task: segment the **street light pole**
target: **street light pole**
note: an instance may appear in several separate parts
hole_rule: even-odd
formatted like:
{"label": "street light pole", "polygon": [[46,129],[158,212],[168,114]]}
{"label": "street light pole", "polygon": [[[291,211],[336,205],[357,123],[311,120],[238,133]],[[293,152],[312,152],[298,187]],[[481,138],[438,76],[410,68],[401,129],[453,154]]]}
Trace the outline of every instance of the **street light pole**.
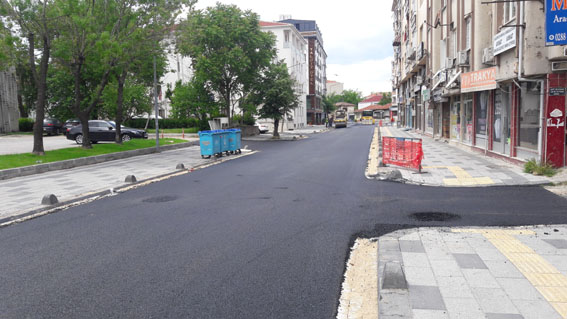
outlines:
{"label": "street light pole", "polygon": [[157,85],[156,64],[156,59],[155,54],[153,58],[154,78],[154,104],[155,120],[156,140],[156,149],[159,153],[159,130],[158,111],[158,99],[157,94],[158,94],[157,89]]}

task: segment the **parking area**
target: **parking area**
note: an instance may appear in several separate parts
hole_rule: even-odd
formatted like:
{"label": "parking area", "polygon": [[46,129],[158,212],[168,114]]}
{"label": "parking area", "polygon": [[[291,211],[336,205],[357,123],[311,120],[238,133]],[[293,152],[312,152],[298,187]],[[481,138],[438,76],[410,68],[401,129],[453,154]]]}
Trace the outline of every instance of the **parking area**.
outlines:
{"label": "parking area", "polygon": [[[0,137],[0,155],[13,154],[28,153],[33,150],[33,135],[5,135]],[[65,139],[67,138],[63,135],[59,135],[55,136],[43,136],[44,148],[45,151],[51,150],[72,147],[78,145],[73,141]]]}

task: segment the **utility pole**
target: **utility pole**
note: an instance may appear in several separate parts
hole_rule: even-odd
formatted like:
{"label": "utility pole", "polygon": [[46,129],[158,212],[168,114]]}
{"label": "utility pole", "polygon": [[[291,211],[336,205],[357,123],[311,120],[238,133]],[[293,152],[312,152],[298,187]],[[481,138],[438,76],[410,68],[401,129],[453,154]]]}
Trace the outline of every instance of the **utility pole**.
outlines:
{"label": "utility pole", "polygon": [[156,59],[155,54],[153,58],[154,78],[154,104],[155,120],[156,140],[156,149],[159,153],[159,131],[158,110],[158,98],[157,85],[156,64]]}

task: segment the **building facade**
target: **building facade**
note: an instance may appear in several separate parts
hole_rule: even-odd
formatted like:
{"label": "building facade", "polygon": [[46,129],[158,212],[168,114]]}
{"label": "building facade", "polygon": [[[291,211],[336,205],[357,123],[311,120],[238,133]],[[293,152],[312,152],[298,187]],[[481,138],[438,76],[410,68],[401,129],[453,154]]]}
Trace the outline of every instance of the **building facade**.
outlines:
{"label": "building facade", "polygon": [[323,123],[324,113],[323,108],[322,97],[327,93],[326,85],[327,81],[326,72],[326,63],[327,55],[324,49],[322,34],[314,20],[306,20],[286,19],[278,22],[288,23],[294,26],[307,41],[308,45],[307,59],[308,71],[308,94],[306,98],[307,116],[307,120],[308,124],[315,124],[319,125]]}
{"label": "building facade", "polygon": [[344,89],[344,84],[340,82],[337,81],[327,80],[326,84],[327,90],[327,94],[330,95],[340,95],[343,93]]}
{"label": "building facade", "polygon": [[565,147],[565,93],[567,85],[567,53],[564,46],[546,46],[544,2],[535,1],[496,1],[492,2],[461,0],[394,0],[392,8],[395,34],[392,73],[393,94],[396,98],[398,125],[412,128],[426,135],[442,138],[460,146],[517,163],[532,159],[552,164],[558,167],[567,165],[567,154]]}
{"label": "building facade", "polygon": [[[299,97],[299,106],[293,110],[292,116],[284,119],[282,125],[287,129],[299,129],[307,126],[307,109],[308,75],[307,70],[308,70],[306,54],[307,54],[307,41],[292,24],[277,22],[268,22],[260,21],[260,29],[265,32],[270,32],[275,35],[276,39],[277,59],[282,60],[287,64],[289,73],[291,77],[296,83],[294,90]],[[265,124],[273,125],[271,122]]]}
{"label": "building facade", "polygon": [[171,108],[171,101],[167,98],[165,93],[169,90],[174,91],[176,83],[180,82],[184,84],[190,82],[193,76],[191,65],[191,60],[189,56],[184,56],[177,52],[175,48],[175,38],[173,34],[166,40],[170,43],[167,48],[167,67],[166,72],[160,80],[161,85],[158,88],[158,116],[162,118],[169,118],[173,116]]}

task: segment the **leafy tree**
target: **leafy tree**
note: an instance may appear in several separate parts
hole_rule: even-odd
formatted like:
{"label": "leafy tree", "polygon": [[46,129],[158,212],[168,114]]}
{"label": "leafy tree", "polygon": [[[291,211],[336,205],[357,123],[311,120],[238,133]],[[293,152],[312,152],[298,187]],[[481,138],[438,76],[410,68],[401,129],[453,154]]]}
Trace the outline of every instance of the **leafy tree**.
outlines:
{"label": "leafy tree", "polygon": [[100,111],[99,116],[107,118],[120,118],[120,124],[116,121],[117,130],[122,121],[144,113],[150,113],[152,108],[152,100],[149,94],[147,86],[143,84],[138,84],[132,81],[124,84],[122,88],[122,99],[121,97],[122,106],[119,108],[117,104],[119,92],[119,87],[116,83],[112,83],[105,88],[101,97],[103,105]]}
{"label": "leafy tree", "polygon": [[[44,155],[43,136],[43,120],[45,116],[45,108],[47,97],[47,77],[52,47],[52,42],[56,34],[54,24],[57,18],[54,8],[55,1],[23,0],[0,0],[0,10],[7,18],[9,22],[17,25],[18,33],[15,35],[22,39],[26,38],[29,68],[32,80],[35,85],[37,94],[35,111],[36,115],[34,127],[34,141],[32,153],[38,155]],[[36,56],[39,55],[39,66],[37,65]]]}
{"label": "leafy tree", "polygon": [[388,104],[392,102],[391,93],[389,92],[384,92],[382,98],[378,104],[380,105],[384,105]]}
{"label": "leafy tree", "polygon": [[172,111],[175,118],[186,118],[194,116],[198,117],[201,120],[205,120],[208,115],[216,116],[219,112],[218,105],[214,100],[211,94],[197,77],[194,77],[190,82],[184,83],[178,82],[172,92],[171,99]]}
{"label": "leafy tree", "polygon": [[[13,66],[14,62],[14,42],[16,39],[12,35],[8,27],[7,27],[2,19],[0,19],[0,71],[4,70],[11,66]],[[0,5],[0,16],[5,16],[5,9]]]}
{"label": "leafy tree", "polygon": [[344,90],[342,94],[342,96],[341,101],[337,101],[340,102],[345,102],[350,103],[355,105],[355,109],[357,109],[358,103],[363,100],[361,92],[354,90]]}
{"label": "leafy tree", "polygon": [[332,94],[327,96],[323,96],[323,101],[322,99],[324,112],[328,115],[328,114],[333,112],[336,108],[335,104],[339,102],[338,100],[340,97],[340,95]]}
{"label": "leafy tree", "polygon": [[270,65],[264,73],[263,80],[254,93],[254,98],[258,105],[262,105],[259,112],[261,118],[271,118],[274,122],[274,129],[273,138],[279,138],[278,128],[280,120],[291,113],[291,111],[299,105],[299,97],[294,90],[294,80],[289,76],[287,65],[281,61]]}
{"label": "leafy tree", "polygon": [[207,89],[219,97],[221,106],[225,115],[232,118],[236,103],[245,101],[261,77],[262,71],[266,69],[276,54],[274,47],[275,41],[274,36],[270,33],[262,32],[259,27],[259,20],[258,15],[250,11],[242,11],[236,6],[217,3],[216,7],[210,7],[205,10],[191,10],[188,15],[187,21],[181,24],[178,33],[178,48],[181,53],[191,57],[195,76],[202,79]]}

